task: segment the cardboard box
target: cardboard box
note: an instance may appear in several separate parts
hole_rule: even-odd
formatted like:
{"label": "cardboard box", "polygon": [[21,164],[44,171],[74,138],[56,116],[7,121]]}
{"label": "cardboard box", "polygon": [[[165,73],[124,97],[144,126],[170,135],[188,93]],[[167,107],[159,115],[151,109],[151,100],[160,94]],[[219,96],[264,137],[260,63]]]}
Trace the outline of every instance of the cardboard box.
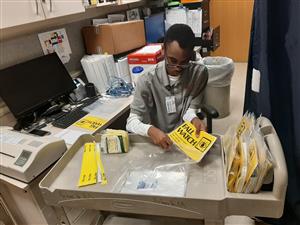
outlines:
{"label": "cardboard box", "polygon": [[140,47],[146,45],[144,26],[143,20],[138,20],[134,21],[130,21],[122,22],[107,24],[103,24],[96,26],[88,26],[82,28],[82,33],[84,38],[86,50],[87,54],[98,54],[100,53],[117,54],[132,50]]}
{"label": "cardboard box", "polygon": [[130,64],[155,64],[159,62],[162,58],[162,48],[161,44],[150,44],[132,53],[127,56],[128,62]]}

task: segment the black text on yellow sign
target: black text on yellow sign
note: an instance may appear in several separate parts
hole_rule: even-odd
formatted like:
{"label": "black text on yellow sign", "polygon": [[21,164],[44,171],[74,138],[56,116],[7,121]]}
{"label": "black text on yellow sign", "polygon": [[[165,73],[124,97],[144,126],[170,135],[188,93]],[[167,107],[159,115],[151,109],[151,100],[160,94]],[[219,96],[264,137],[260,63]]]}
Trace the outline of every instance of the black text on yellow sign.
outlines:
{"label": "black text on yellow sign", "polygon": [[211,144],[211,140],[210,140],[205,137],[199,138],[195,137],[195,129],[187,124],[186,123],[177,128],[177,133],[184,138],[187,142],[193,146],[198,150],[202,152],[204,152],[209,145]]}
{"label": "black text on yellow sign", "polygon": [[202,158],[211,147],[217,138],[203,131],[200,132],[200,136],[196,138],[195,132],[195,128],[191,123],[187,122],[185,122],[175,130],[169,134],[170,137],[175,144],[187,155],[191,158],[196,161],[200,161]]}
{"label": "black text on yellow sign", "polygon": [[108,121],[99,117],[89,116],[87,116],[83,118],[75,123],[75,126],[85,129],[91,130],[94,131],[98,129],[104,125],[104,124]]}

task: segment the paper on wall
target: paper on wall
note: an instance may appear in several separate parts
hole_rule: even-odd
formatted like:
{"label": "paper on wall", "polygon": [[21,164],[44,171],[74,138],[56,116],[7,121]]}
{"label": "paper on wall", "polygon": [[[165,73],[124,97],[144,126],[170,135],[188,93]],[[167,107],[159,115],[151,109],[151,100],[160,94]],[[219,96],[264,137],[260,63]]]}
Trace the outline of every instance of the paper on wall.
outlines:
{"label": "paper on wall", "polygon": [[202,10],[196,9],[198,10],[188,10],[187,13],[187,24],[190,26],[194,33],[196,37],[201,37],[202,31]]}
{"label": "paper on wall", "polygon": [[166,11],[166,22],[168,25],[172,25],[177,23],[186,24],[187,24],[186,9],[182,8],[175,8],[167,10]]}
{"label": "paper on wall", "polygon": [[70,54],[72,53],[68,39],[66,31],[63,27],[62,29],[59,29],[51,31],[38,34],[38,37],[40,41],[41,45],[41,46],[45,55],[55,52],[56,52],[63,63],[65,63],[69,62],[70,58]]}
{"label": "paper on wall", "polygon": [[187,10],[184,8],[174,8],[166,10],[166,20],[165,24],[166,30],[172,25],[178,23],[186,24],[190,26],[194,33],[196,37],[201,37],[202,33],[202,11],[201,9],[191,10]]}

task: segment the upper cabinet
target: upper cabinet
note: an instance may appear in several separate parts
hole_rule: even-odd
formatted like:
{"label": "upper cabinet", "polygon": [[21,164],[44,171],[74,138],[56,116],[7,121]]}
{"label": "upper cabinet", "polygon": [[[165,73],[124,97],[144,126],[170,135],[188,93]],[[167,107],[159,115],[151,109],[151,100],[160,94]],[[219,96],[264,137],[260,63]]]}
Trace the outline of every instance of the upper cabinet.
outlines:
{"label": "upper cabinet", "polygon": [[45,13],[46,18],[53,18],[82,12],[85,12],[85,9],[83,5],[82,0],[40,0]]}
{"label": "upper cabinet", "polygon": [[40,21],[46,19],[58,17],[82,12],[86,11],[82,3],[82,0],[0,0],[0,9],[1,13],[0,18],[0,28],[6,28],[24,24],[29,23]]}
{"label": "upper cabinet", "polygon": [[0,20],[0,28],[3,28],[15,26],[28,23],[33,22],[39,21],[45,19],[45,15],[44,15],[42,7],[39,1],[41,0],[0,0],[0,13],[1,11]]}
{"label": "upper cabinet", "polygon": [[[20,35],[32,33],[38,31],[44,30],[48,27],[58,26],[90,18],[102,16],[106,13],[102,12],[118,12],[118,6],[120,10],[125,10],[123,4],[132,5],[127,8],[135,7],[139,7],[146,4],[145,0],[119,0],[112,2],[106,2],[99,4],[96,6],[87,6],[88,11],[84,6],[83,0],[0,0],[0,41],[9,39]],[[107,6],[103,11],[101,6]]]}

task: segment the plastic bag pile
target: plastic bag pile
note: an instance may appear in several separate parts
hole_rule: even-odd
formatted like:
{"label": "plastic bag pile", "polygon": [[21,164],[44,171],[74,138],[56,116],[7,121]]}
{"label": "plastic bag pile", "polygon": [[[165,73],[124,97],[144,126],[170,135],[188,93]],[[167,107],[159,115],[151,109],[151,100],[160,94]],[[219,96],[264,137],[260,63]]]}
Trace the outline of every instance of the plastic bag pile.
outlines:
{"label": "plastic bag pile", "polygon": [[253,114],[246,113],[240,122],[237,126],[231,126],[223,137],[222,139],[224,148],[226,170],[227,188],[229,192],[248,193],[257,193],[261,188],[262,184],[266,182],[270,176],[274,162],[271,154],[264,140],[262,133],[260,132],[259,123],[260,118],[256,119]]}

